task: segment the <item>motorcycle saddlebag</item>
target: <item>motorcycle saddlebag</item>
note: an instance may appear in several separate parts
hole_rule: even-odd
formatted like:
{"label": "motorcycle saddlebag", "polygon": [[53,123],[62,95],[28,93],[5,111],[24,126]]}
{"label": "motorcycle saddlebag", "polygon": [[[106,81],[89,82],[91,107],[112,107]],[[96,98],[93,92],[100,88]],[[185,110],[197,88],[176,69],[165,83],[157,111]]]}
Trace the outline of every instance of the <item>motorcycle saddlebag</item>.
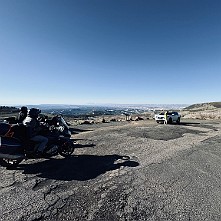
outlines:
{"label": "motorcycle saddlebag", "polygon": [[16,159],[21,158],[24,156],[23,149],[20,141],[15,138],[11,137],[1,137],[0,135],[0,158]]}
{"label": "motorcycle saddlebag", "polygon": [[11,126],[9,124],[5,123],[0,123],[0,135],[5,135],[9,130]]}

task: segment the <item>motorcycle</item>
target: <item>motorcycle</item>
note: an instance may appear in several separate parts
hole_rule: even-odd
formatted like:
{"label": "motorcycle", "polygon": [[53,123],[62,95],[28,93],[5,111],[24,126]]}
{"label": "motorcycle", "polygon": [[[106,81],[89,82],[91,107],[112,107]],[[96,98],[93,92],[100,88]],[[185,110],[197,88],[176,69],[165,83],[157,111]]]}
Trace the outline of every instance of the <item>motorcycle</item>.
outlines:
{"label": "motorcycle", "polygon": [[[36,158],[36,143],[28,139],[27,133],[27,129],[23,124],[18,124],[10,125],[6,123],[0,123],[0,165],[7,168],[13,168],[23,161],[32,158]],[[62,116],[57,115],[50,120],[47,119],[41,120],[42,130],[40,134],[48,138],[48,142],[44,151],[43,154],[45,157],[49,158],[58,154],[64,157],[70,156],[74,151],[74,144],[70,137],[71,137],[71,133],[68,125]],[[10,129],[7,131],[8,127]]]}
{"label": "motorcycle", "polygon": [[52,118],[53,119],[48,119],[48,116],[44,115],[41,115],[38,120],[43,123],[51,127],[57,127],[59,130],[61,135],[63,135],[65,137],[70,138],[71,136],[70,128],[69,128],[68,124],[65,120],[62,115],[57,115]]}

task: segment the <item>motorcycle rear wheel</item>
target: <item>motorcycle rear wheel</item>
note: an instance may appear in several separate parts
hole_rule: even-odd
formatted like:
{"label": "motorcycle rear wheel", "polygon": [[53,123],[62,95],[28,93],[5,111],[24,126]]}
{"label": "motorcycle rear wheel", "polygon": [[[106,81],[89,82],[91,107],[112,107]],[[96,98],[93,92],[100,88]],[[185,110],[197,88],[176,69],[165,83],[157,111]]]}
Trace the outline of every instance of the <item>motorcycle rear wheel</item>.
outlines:
{"label": "motorcycle rear wheel", "polygon": [[58,152],[61,156],[65,157],[69,157],[74,151],[74,147],[72,143],[65,143],[59,148]]}
{"label": "motorcycle rear wheel", "polygon": [[0,161],[0,165],[9,169],[12,169],[18,166],[18,164],[22,162],[23,159],[12,160],[12,159],[1,158]]}

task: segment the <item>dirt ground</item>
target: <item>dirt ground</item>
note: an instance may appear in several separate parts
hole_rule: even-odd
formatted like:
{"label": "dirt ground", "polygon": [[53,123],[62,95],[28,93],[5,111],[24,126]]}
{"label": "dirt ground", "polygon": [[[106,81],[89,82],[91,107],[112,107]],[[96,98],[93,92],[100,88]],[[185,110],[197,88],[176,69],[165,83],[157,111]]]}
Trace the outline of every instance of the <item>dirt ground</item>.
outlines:
{"label": "dirt ground", "polygon": [[221,121],[192,120],[184,119],[179,126],[175,124],[170,125],[158,124],[153,120],[103,123],[97,124],[71,126],[72,136],[76,143],[76,148],[72,157],[65,159],[58,156],[51,159],[34,159],[25,161],[15,170],[10,170],[0,167],[0,220],[4,221],[25,220],[122,220],[149,220],[153,221],[164,220],[221,220],[221,191],[220,187],[221,179]]}

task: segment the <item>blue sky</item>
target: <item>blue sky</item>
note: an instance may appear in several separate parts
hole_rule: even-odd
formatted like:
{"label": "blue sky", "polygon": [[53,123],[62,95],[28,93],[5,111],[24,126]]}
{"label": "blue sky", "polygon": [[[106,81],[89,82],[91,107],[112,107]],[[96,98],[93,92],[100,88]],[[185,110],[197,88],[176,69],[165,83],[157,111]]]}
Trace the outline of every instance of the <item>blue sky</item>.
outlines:
{"label": "blue sky", "polygon": [[187,104],[215,101],[221,101],[221,12],[221,1],[211,0],[104,0],[0,0],[0,104],[86,104],[90,103],[153,104],[170,104],[174,103]]}

